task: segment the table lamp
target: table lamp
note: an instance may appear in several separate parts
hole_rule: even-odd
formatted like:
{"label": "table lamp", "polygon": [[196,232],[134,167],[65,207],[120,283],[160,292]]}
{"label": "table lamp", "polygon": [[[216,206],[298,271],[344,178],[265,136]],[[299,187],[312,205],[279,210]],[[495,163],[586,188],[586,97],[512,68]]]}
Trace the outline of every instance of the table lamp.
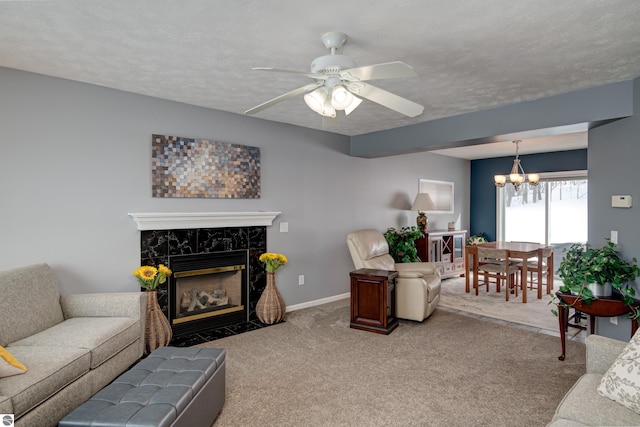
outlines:
{"label": "table lamp", "polygon": [[435,210],[436,206],[428,193],[418,193],[412,205],[411,210],[418,211],[418,215],[416,221],[418,227],[423,236],[426,232],[428,223],[428,219],[426,215],[425,216],[425,211]]}

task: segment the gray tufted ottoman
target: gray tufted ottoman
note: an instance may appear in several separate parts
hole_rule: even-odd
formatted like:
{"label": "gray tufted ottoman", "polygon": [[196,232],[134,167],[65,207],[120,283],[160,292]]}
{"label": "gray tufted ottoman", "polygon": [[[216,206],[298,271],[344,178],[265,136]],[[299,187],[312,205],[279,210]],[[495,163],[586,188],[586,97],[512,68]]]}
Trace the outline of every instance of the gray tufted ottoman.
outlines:
{"label": "gray tufted ottoman", "polygon": [[125,426],[145,427],[152,426],[194,427],[203,426],[210,427],[219,413],[225,401],[225,357],[226,353],[224,349],[210,349],[163,347],[153,352],[145,359],[138,363],[60,421],[59,427],[82,426],[108,427]]}

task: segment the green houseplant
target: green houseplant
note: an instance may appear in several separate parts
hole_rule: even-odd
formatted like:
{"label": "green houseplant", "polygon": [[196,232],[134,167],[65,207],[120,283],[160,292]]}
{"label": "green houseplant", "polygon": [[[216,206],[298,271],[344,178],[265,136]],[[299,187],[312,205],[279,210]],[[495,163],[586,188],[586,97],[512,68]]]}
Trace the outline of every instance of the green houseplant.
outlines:
{"label": "green houseplant", "polygon": [[482,232],[477,234],[472,235],[467,238],[466,243],[468,245],[472,245],[489,242],[488,241],[488,240],[485,234],[485,233]]}
{"label": "green houseplant", "polygon": [[[607,244],[600,248],[595,248],[588,244],[576,243],[563,250],[565,255],[557,271],[563,282],[560,291],[574,294],[589,305],[598,296],[593,292],[596,286],[604,286],[609,284],[623,296],[625,304],[629,305],[633,304],[635,292],[629,283],[635,280],[639,273],[637,262],[635,258],[628,260],[623,259],[616,250],[616,245],[606,238]],[[634,311],[633,316],[637,317],[640,313]]]}
{"label": "green houseplant", "polygon": [[422,234],[417,226],[407,226],[397,230],[394,228],[388,228],[383,234],[389,246],[389,251],[395,262],[404,263],[421,261],[418,256],[415,240],[422,237]]}

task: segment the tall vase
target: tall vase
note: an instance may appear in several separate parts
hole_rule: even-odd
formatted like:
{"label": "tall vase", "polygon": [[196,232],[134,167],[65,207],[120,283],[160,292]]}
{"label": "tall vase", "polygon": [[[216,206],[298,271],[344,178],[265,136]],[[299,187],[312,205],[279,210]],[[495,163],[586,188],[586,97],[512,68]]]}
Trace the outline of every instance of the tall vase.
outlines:
{"label": "tall vase", "polygon": [[266,286],[256,306],[256,315],[261,322],[267,324],[274,324],[280,322],[284,317],[286,310],[286,306],[275,284],[275,273],[268,273]]}
{"label": "tall vase", "polygon": [[154,291],[146,291],[147,300],[146,309],[145,338],[145,354],[149,354],[159,347],[167,346],[170,342],[172,337],[172,330],[168,320],[160,308],[157,297],[157,291],[153,290]]}

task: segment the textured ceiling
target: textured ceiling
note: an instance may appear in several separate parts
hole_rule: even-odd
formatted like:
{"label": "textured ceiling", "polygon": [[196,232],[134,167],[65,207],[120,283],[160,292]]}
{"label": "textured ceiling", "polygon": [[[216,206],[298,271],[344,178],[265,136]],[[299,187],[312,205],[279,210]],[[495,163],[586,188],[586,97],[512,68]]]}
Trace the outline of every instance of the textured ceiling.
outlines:
{"label": "textured ceiling", "polygon": [[321,0],[239,0],[113,1],[36,1],[0,2],[0,65],[240,114],[249,108],[312,81],[304,76],[253,71],[256,66],[308,71],[312,59],[327,54],[319,36],[328,31],[344,31],[350,38],[340,52],[352,58],[359,66],[401,60],[413,66],[419,77],[376,81],[375,85],[424,105],[424,114],[411,119],[366,100],[352,114],[325,128],[320,116],[310,110],[299,96],[262,111],[254,117],[349,135],[355,135],[418,123],[625,80],[640,76],[640,0],[547,0],[525,1],[503,0],[482,1],[440,0]]}

